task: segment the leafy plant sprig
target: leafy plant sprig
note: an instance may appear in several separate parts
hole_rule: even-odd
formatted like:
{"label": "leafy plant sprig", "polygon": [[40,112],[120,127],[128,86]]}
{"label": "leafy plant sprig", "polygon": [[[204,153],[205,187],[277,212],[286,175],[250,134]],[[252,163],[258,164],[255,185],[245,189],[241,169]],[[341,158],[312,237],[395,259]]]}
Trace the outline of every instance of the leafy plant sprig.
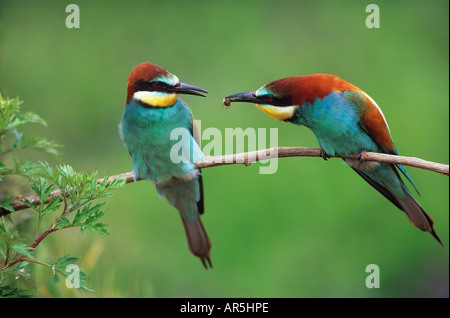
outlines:
{"label": "leafy plant sprig", "polygon": [[[12,230],[6,217],[0,217],[0,297],[26,297],[34,287],[36,282],[27,271],[30,264],[38,264],[46,267],[53,272],[53,283],[59,283],[59,274],[67,279],[70,275],[69,267],[77,262],[79,258],[68,255],[64,255],[51,264],[37,259],[36,249],[49,234],[66,229],[78,227],[82,233],[87,230],[101,234],[108,234],[106,227],[100,220],[107,210],[104,202],[97,203],[98,199],[112,196],[111,190],[119,188],[125,184],[125,180],[118,178],[109,181],[107,174],[102,182],[98,182],[97,172],[83,173],[76,172],[70,165],[60,165],[52,168],[47,162],[38,162],[13,159],[9,165],[4,162],[5,155],[10,155],[21,149],[32,148],[41,151],[59,158],[58,144],[45,138],[25,136],[16,129],[25,124],[34,123],[46,126],[45,121],[37,115],[31,112],[22,112],[20,107],[22,103],[19,99],[11,99],[0,97],[0,208],[9,211],[15,210],[12,205],[17,196],[3,194],[5,185],[4,176],[9,175],[23,176],[38,199],[33,201],[19,195],[19,200],[36,213],[37,219],[35,233],[31,242],[26,242],[23,233]],[[77,274],[77,284],[73,285],[80,291],[89,291],[93,289],[86,282],[89,278],[82,269]],[[43,229],[43,217],[51,218],[49,226]],[[55,195],[56,190],[59,194]]]}

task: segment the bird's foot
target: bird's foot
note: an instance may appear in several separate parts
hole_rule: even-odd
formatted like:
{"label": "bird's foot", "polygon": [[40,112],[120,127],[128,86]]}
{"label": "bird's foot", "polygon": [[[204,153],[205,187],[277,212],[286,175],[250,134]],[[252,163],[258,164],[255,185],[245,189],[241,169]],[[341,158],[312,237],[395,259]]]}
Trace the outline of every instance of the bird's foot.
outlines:
{"label": "bird's foot", "polygon": [[323,148],[320,148],[320,156],[326,161],[330,158],[332,157],[330,156],[325,152]]}
{"label": "bird's foot", "polygon": [[363,150],[358,154],[358,161],[362,163],[364,163],[366,161],[365,158],[366,152],[367,151]]}

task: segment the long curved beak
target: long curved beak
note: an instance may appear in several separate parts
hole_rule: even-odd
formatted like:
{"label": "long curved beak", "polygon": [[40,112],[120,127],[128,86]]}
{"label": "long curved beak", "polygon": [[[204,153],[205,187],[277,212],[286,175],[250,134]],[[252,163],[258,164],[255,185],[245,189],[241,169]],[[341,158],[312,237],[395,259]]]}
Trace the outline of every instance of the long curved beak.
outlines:
{"label": "long curved beak", "polygon": [[255,91],[251,91],[247,92],[244,92],[231,95],[227,96],[223,99],[223,103],[227,106],[229,106],[231,102],[242,102],[257,103],[258,100],[255,94]]}
{"label": "long curved beak", "polygon": [[175,92],[179,94],[186,94],[195,95],[199,96],[206,97],[206,96],[198,92],[208,93],[209,92],[205,90],[196,86],[180,82],[175,86],[174,91]]}

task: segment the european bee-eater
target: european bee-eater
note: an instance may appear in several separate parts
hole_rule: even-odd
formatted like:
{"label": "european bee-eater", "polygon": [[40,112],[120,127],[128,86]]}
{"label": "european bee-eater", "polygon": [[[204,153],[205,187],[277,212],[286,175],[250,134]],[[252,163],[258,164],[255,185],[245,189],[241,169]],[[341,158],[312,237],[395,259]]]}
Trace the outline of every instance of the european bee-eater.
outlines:
{"label": "european bee-eater", "polygon": [[[273,118],[283,121],[305,126],[312,130],[323,150],[324,156],[345,155],[359,154],[363,151],[377,152],[398,155],[385,118],[381,110],[376,103],[370,96],[354,85],[334,75],[322,74],[311,75],[285,78],[273,81],[263,86],[256,91],[244,92],[225,97],[224,102],[228,107],[231,102],[248,102],[253,103],[261,110]],[[405,212],[411,224],[424,231],[431,233],[439,243],[443,244],[433,229],[434,220],[422,208],[413,197],[400,177],[398,168],[412,184],[411,180],[402,166],[383,163],[346,159],[346,163],[366,181],[399,208]]]}
{"label": "european bee-eater", "polygon": [[[148,62],[136,66],[129,75],[127,86],[127,94],[126,105],[119,128],[120,134],[126,148],[131,156],[134,178],[138,177],[152,182],[156,188],[158,195],[166,200],[179,211],[185,229],[190,251],[200,258],[205,268],[212,267],[209,252],[212,245],[199,216],[204,213],[203,187],[201,171],[195,168],[194,162],[202,160],[203,155],[199,146],[197,126],[190,109],[177,95],[182,94],[188,94],[206,97],[199,92],[207,93],[207,91],[198,87],[180,82],[178,78],[166,70],[154,64]],[[173,160],[173,146],[179,142],[183,143],[181,148],[190,154],[190,160]],[[171,137],[171,133],[176,129],[181,132],[181,140]]]}

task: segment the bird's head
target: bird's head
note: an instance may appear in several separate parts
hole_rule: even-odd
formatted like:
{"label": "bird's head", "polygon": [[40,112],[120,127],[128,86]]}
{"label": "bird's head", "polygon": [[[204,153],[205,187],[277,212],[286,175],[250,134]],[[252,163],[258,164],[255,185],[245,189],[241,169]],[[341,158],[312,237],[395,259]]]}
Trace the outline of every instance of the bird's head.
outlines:
{"label": "bird's head", "polygon": [[314,103],[315,98],[322,98],[333,91],[352,89],[356,87],[342,80],[338,76],[325,74],[311,74],[313,75],[289,77],[273,81],[261,87],[257,90],[229,95],[224,98],[224,105],[229,106],[231,102],[247,102],[255,104],[261,110],[270,116],[278,120],[289,121],[294,117],[296,108],[300,107],[306,103]]}
{"label": "bird's head", "polygon": [[127,92],[127,105],[133,99],[144,105],[151,107],[156,107],[160,108],[173,106],[176,102],[179,94],[188,94],[206,97],[199,92],[207,93],[207,91],[201,88],[191,85],[185,83],[181,83],[177,77],[159,66],[148,62],[136,66],[130,74],[128,79]]}
{"label": "bird's head", "polygon": [[271,82],[259,88],[258,90],[239,93],[227,96],[224,99],[224,105],[229,106],[231,102],[246,102],[255,104],[257,108],[258,108],[273,118],[280,120],[289,120],[294,116],[295,108],[296,108],[290,88],[291,77]]}

